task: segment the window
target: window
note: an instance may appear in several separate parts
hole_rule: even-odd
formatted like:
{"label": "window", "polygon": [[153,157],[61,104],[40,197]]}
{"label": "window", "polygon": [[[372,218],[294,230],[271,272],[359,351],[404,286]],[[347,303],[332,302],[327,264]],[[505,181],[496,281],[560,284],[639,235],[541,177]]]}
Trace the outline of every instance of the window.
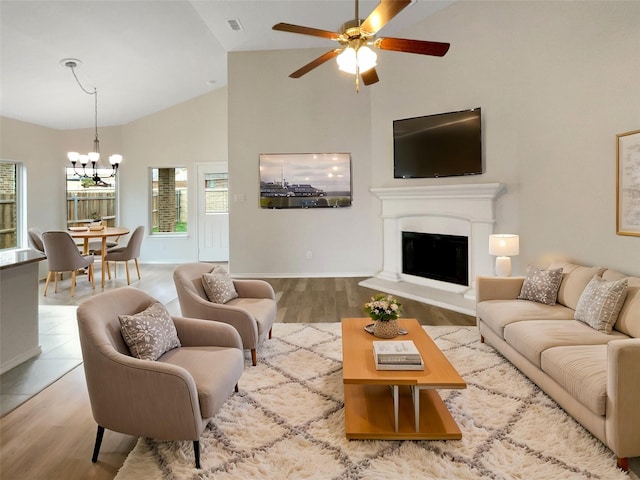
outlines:
{"label": "window", "polygon": [[152,234],[175,233],[187,233],[187,205],[188,201],[187,188],[187,168],[151,168],[152,194],[152,226],[151,230]]}
{"label": "window", "polygon": [[67,227],[87,223],[100,218],[106,226],[116,226],[117,199],[115,177],[109,177],[111,169],[98,169],[98,174],[102,180],[98,186],[91,178],[77,175],[72,167],[67,167],[66,171],[67,215]]}
{"label": "window", "polygon": [[228,173],[205,173],[205,214],[228,213]]}
{"label": "window", "polygon": [[20,218],[21,211],[20,204],[20,187],[19,176],[22,172],[18,163],[0,162],[0,250],[3,250],[18,247]]}

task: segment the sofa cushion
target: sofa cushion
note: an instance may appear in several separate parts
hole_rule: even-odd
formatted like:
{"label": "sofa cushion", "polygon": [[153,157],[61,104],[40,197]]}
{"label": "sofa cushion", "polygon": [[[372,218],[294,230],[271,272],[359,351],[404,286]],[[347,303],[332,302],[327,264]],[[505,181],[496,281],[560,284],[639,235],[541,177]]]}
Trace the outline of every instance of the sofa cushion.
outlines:
{"label": "sofa cushion", "polygon": [[504,337],[504,330],[505,326],[513,322],[530,320],[573,320],[574,316],[574,310],[558,304],[552,306],[525,300],[490,300],[481,302],[476,305],[476,315],[497,334],[502,338]]}
{"label": "sofa cushion", "polygon": [[122,335],[132,355],[138,358],[146,360],[155,360],[167,351],[181,346],[173,320],[164,306],[156,301],[143,311],[133,315],[119,315]]}
{"label": "sofa cushion", "polygon": [[562,279],[562,268],[544,270],[533,266],[528,266],[520,294],[517,298],[523,300],[528,300],[541,303],[548,305],[555,305],[559,286]]}
{"label": "sofa cushion", "polygon": [[606,270],[601,277],[606,280],[618,280],[622,278],[626,278],[628,283],[627,288],[627,296],[618,315],[618,319],[613,328],[632,337],[640,338],[640,277],[628,277],[620,273],[613,270]]}
{"label": "sofa cushion", "polygon": [[228,301],[238,297],[233,281],[225,269],[217,265],[210,273],[203,274],[202,281],[205,292],[209,300],[214,303],[223,304],[228,302]]}
{"label": "sofa cushion", "polygon": [[211,418],[225,402],[229,396],[228,386],[241,376],[244,366],[244,359],[241,349],[213,346],[199,346],[197,347],[184,347],[169,351],[160,357],[158,361],[182,367],[190,373],[196,385],[202,418]]}
{"label": "sofa cushion", "polygon": [[616,321],[619,313],[627,294],[627,278],[623,279],[611,281],[607,281],[598,276],[594,276],[587,285],[578,302],[575,314],[575,319],[583,322],[595,329],[606,334],[610,333],[613,325]]}
{"label": "sofa cushion", "polygon": [[541,368],[546,373],[569,393],[573,397],[595,414],[604,416],[606,412],[607,358],[607,345],[588,345],[584,346],[566,346],[549,348],[541,353]]}
{"label": "sofa cushion", "polygon": [[600,267],[587,267],[564,262],[557,262],[549,266],[550,269],[563,268],[563,277],[558,291],[557,302],[575,310],[579,299],[586,286],[594,275],[602,275],[605,269]]}
{"label": "sofa cushion", "polygon": [[504,328],[504,340],[533,364],[540,368],[540,360],[542,352],[549,348],[561,346],[594,345],[605,344],[611,340],[628,338],[628,336],[614,330],[609,335],[596,331],[582,322],[561,320],[533,320],[511,323]]}

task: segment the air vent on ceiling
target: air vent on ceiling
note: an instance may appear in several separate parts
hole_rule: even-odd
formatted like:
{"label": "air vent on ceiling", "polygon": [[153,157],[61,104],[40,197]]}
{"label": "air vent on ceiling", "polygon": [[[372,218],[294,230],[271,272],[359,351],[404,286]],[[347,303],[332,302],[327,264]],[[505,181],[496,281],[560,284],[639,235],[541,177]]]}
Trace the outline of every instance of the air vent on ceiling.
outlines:
{"label": "air vent on ceiling", "polygon": [[244,29],[239,19],[228,19],[226,20],[231,30],[236,31],[240,31]]}

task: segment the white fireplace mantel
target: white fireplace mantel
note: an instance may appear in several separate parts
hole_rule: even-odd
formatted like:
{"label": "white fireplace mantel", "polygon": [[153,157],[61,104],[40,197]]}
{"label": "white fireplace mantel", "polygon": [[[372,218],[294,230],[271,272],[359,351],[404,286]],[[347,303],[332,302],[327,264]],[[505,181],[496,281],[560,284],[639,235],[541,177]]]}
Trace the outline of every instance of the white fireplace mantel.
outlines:
{"label": "white fireplace mantel", "polygon": [[[402,295],[405,283],[408,297],[468,313],[475,297],[473,281],[477,275],[492,275],[494,262],[488,252],[489,235],[493,233],[495,218],[495,200],[504,190],[504,183],[484,183],[428,186],[371,188],[371,192],[382,201],[383,237],[383,268],[368,286],[384,290],[385,282],[389,284],[388,293]],[[402,274],[401,234],[403,230],[425,233],[460,235],[468,237],[469,251],[469,286],[456,285]],[[444,296],[454,298],[450,301],[433,300]],[[461,297],[459,303],[455,297]]]}

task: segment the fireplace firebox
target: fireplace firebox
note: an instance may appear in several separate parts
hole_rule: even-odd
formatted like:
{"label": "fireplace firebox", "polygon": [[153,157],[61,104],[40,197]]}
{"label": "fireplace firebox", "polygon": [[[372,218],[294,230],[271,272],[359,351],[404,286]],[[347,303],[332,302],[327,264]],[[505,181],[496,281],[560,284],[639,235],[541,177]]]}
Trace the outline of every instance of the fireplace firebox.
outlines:
{"label": "fireplace firebox", "polygon": [[409,275],[467,286],[469,285],[468,244],[468,237],[464,236],[410,232],[402,231],[402,273]]}

